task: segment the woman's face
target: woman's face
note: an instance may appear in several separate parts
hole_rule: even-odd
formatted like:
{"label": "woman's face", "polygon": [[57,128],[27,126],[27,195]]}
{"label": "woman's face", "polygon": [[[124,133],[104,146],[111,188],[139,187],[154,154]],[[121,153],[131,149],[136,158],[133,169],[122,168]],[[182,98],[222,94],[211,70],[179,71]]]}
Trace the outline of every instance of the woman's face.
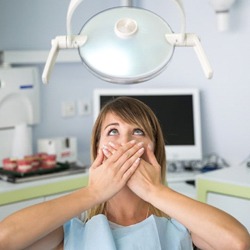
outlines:
{"label": "woman's face", "polygon": [[109,143],[110,142],[112,142],[116,144],[123,144],[132,140],[136,140],[138,142],[144,142],[144,147],[146,148],[150,143],[152,147],[154,146],[152,141],[143,129],[142,127],[138,127],[137,125],[127,123],[124,121],[118,116],[112,113],[108,113],[105,118],[102,125],[101,130],[100,142],[99,147],[101,147]]}

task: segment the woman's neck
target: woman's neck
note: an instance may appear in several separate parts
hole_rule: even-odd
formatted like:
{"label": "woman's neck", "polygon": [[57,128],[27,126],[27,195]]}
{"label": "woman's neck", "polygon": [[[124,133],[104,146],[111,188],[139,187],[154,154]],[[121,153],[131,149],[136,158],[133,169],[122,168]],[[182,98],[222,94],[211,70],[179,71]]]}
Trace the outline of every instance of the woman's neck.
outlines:
{"label": "woman's neck", "polygon": [[110,221],[116,223],[120,225],[126,226],[138,223],[144,220],[148,217],[150,213],[149,208],[149,204],[137,196],[132,192],[128,189],[123,189],[123,190],[119,192],[119,193],[106,203],[105,212],[105,214]]}

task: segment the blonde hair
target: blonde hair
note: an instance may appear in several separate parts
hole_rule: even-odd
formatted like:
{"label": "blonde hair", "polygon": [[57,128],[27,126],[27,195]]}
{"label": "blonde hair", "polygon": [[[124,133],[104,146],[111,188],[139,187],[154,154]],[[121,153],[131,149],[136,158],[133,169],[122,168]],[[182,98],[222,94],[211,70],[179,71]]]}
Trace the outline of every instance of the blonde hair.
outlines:
{"label": "blonde hair", "polygon": [[[157,160],[161,167],[161,180],[163,184],[165,184],[166,168],[166,162],[165,147],[164,138],[161,127],[157,118],[154,113],[146,104],[142,102],[137,99],[129,97],[119,97],[110,101],[102,108],[100,113],[96,120],[95,124],[92,131],[91,148],[91,157],[92,163],[97,155],[101,133],[102,124],[107,114],[112,113],[120,117],[125,122],[130,124],[134,124],[144,129],[144,130],[149,137],[154,143],[154,150],[155,156]],[[87,214],[87,220],[91,219],[94,215],[105,213],[106,202],[95,207],[90,209]],[[152,206],[150,206],[150,212],[158,216],[166,216],[163,212]]]}

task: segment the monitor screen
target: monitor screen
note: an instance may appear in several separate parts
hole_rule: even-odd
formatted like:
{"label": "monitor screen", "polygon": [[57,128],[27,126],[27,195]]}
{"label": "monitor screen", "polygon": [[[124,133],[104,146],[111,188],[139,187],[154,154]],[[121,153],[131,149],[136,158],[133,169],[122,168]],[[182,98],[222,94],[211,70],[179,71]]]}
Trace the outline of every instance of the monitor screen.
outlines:
{"label": "monitor screen", "polygon": [[102,106],[111,99],[120,96],[128,96],[139,99],[148,105],[155,113],[161,125],[164,136],[167,158],[169,161],[198,160],[202,159],[201,133],[200,110],[199,91],[196,89],[173,89],[169,88],[141,89],[136,89],[96,89],[94,92],[94,116],[96,118]]}

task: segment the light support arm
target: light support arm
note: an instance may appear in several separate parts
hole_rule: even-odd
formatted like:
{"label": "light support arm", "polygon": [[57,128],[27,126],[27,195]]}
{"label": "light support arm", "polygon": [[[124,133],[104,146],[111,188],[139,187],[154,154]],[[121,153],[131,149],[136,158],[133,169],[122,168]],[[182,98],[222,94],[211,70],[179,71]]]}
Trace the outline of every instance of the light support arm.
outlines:
{"label": "light support arm", "polygon": [[71,27],[72,17],[76,9],[81,3],[84,0],[71,0],[71,1],[68,8],[67,15],[67,21],[66,25],[67,31],[67,35],[72,35],[72,29]]}
{"label": "light support arm", "polygon": [[175,46],[188,47],[193,47],[195,51],[201,65],[204,73],[207,79],[211,79],[213,76],[213,72],[212,68],[210,64],[203,48],[200,42],[200,40],[196,34],[192,34],[188,33],[186,35],[185,33],[185,38],[186,39],[182,40],[182,34],[166,34],[165,36],[167,41],[171,44]]}
{"label": "light support arm", "polygon": [[43,72],[42,76],[42,80],[44,84],[47,84],[49,82],[50,76],[52,71],[57,57],[59,52],[59,49],[74,49],[84,45],[86,43],[87,39],[87,37],[82,35],[77,35],[79,36],[58,36],[54,39],[51,41],[52,46],[47,59]]}
{"label": "light support arm", "polygon": [[180,33],[168,34],[165,35],[167,41],[171,44],[175,46],[186,47],[193,47],[196,53],[203,70],[204,73],[207,79],[211,79],[213,75],[213,71],[211,66],[205,53],[200,42],[200,40],[196,34],[185,33],[186,31],[186,25],[185,14],[183,5],[182,0],[173,0],[179,9],[179,10],[181,14],[181,31]]}
{"label": "light support arm", "polygon": [[86,36],[75,36],[72,34],[71,25],[72,16],[76,9],[83,0],[71,0],[71,1],[68,8],[67,17],[67,21],[66,25],[67,31],[67,36],[59,36],[52,40],[51,44],[52,46],[50,51],[43,71],[42,78],[43,83],[46,84],[49,82],[50,76],[53,68],[60,49],[69,49],[78,48],[83,45],[86,42],[87,38]]}
{"label": "light support arm", "polygon": [[186,26],[186,18],[184,9],[183,5],[182,0],[173,0],[173,1],[176,5],[179,10],[179,11],[181,15],[181,30],[179,36],[179,40],[180,38],[183,42],[185,38]]}

